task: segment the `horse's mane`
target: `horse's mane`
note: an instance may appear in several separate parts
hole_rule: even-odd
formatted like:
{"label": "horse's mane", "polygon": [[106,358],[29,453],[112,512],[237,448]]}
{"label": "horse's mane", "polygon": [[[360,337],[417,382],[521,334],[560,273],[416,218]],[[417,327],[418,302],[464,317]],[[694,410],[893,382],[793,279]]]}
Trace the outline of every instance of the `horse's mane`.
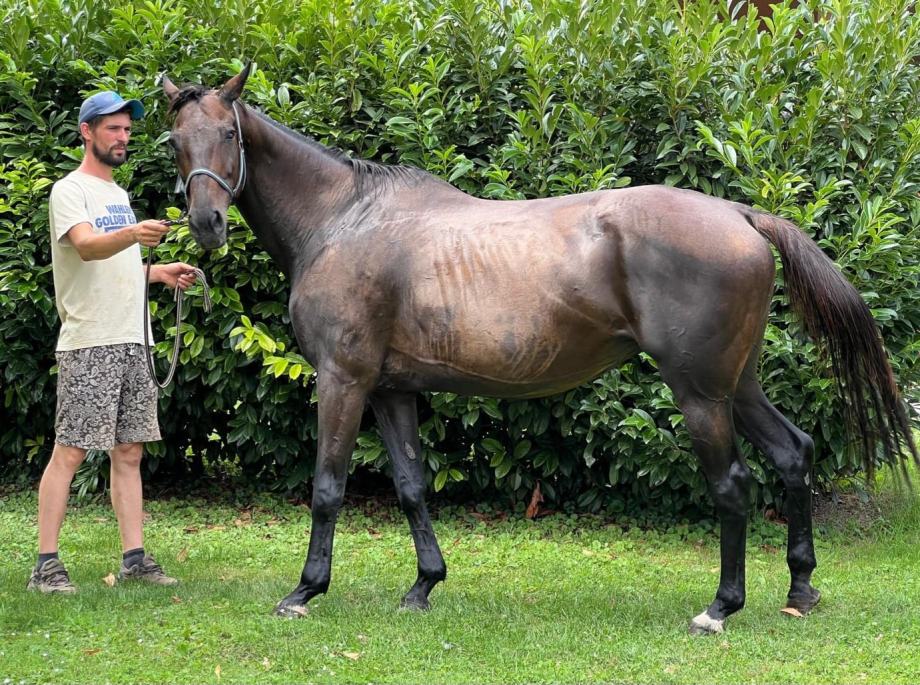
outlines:
{"label": "horse's mane", "polygon": [[[251,105],[244,105],[261,120],[289,137],[296,143],[305,145],[331,159],[350,167],[354,176],[356,194],[360,197],[373,190],[401,181],[409,185],[414,185],[428,180],[438,183],[445,182],[415,166],[382,164],[368,160],[352,158],[341,149],[327,146],[278,122]],[[201,85],[191,84],[182,87],[176,97],[170,104],[168,112],[176,115],[188,102],[198,101],[206,95],[215,91]]]}

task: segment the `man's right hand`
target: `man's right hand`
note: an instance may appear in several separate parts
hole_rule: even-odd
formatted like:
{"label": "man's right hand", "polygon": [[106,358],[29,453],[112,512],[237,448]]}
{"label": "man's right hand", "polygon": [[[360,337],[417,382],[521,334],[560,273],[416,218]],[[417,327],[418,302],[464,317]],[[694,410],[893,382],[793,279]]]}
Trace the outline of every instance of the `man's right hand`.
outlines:
{"label": "man's right hand", "polygon": [[153,247],[157,246],[162,238],[169,230],[169,226],[158,220],[145,220],[135,225],[132,230],[135,241],[146,247]]}

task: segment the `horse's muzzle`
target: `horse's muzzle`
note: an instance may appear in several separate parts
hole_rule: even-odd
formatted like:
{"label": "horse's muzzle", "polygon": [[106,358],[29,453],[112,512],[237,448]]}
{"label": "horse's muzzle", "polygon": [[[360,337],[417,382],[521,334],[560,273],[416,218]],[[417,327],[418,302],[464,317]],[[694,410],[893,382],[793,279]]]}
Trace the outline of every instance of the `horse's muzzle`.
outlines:
{"label": "horse's muzzle", "polygon": [[191,233],[196,242],[204,249],[209,250],[218,248],[224,245],[226,241],[226,219],[223,213],[217,210],[209,209],[205,210],[193,211],[189,214],[189,225]]}

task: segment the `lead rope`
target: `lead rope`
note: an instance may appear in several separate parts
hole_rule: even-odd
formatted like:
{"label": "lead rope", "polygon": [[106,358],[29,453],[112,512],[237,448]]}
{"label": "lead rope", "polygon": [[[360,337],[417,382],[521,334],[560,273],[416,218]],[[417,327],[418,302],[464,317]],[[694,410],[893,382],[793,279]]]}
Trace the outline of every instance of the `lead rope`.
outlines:
{"label": "lead rope", "polygon": [[[165,389],[172,381],[178,362],[181,345],[181,325],[183,314],[183,308],[184,292],[176,285],[174,297],[176,304],[176,334],[173,353],[168,373],[164,381],[160,382],[157,377],[154,365],[150,340],[149,305],[149,282],[154,248],[150,247],[147,254],[145,282],[144,315],[144,339],[145,355],[149,374],[153,382],[161,389]],[[199,268],[192,269],[203,286],[203,304],[205,312],[209,313],[212,308],[209,286],[204,272]]]}

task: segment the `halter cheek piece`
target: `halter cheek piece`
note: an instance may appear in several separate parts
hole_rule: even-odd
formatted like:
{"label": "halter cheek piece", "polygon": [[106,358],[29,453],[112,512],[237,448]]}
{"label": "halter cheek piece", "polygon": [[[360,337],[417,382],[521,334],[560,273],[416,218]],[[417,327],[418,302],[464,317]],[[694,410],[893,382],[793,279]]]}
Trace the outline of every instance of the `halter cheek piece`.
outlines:
{"label": "halter cheek piece", "polygon": [[231,202],[235,201],[239,192],[245,184],[246,176],[246,164],[242,133],[236,100],[232,104],[235,120],[236,131],[239,150],[239,177],[235,186],[231,188],[227,181],[211,170],[206,168],[197,168],[192,170],[183,181],[181,175],[177,179],[175,192],[184,194],[191,179],[197,175],[205,175],[215,180],[230,196]]}

